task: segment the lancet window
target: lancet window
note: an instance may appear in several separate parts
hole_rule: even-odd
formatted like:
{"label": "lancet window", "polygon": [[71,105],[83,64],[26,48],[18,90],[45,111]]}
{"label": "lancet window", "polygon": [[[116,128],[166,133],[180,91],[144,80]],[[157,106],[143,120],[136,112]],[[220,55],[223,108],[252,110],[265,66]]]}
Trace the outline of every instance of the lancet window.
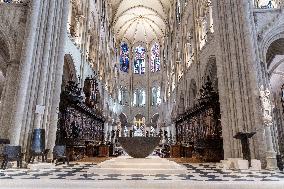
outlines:
{"label": "lancet window", "polygon": [[134,61],[134,73],[137,74],[144,74],[145,72],[145,65],[146,49],[144,47],[140,46],[139,46],[135,48]]}
{"label": "lancet window", "polygon": [[160,71],[160,47],[158,43],[156,43],[152,46],[151,51],[151,72],[156,72]]}
{"label": "lancet window", "polygon": [[144,89],[137,89],[134,91],[133,98],[133,106],[140,107],[142,107],[146,105],[146,93]]}
{"label": "lancet window", "polygon": [[120,49],[120,70],[123,72],[128,72],[129,68],[129,49],[127,43],[122,43]]}

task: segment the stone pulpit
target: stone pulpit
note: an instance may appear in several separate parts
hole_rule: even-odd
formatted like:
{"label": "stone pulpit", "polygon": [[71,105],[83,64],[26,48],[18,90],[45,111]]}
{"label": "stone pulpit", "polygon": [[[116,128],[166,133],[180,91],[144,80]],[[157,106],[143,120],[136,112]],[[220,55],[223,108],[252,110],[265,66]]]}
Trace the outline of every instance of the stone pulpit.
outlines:
{"label": "stone pulpit", "polygon": [[248,161],[249,163],[249,167],[251,167],[251,156],[250,149],[249,138],[250,138],[255,134],[257,133],[255,132],[239,132],[233,137],[240,140],[241,142],[242,147],[243,159],[249,160]]}

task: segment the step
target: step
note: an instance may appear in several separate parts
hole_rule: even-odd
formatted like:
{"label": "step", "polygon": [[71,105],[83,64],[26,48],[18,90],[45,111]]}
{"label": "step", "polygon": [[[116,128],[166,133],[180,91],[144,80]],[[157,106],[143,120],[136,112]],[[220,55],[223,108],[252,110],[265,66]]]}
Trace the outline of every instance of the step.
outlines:
{"label": "step", "polygon": [[129,168],[125,169],[121,168],[92,168],[87,171],[88,174],[100,174],[98,175],[105,174],[117,174],[126,175],[137,174],[150,175],[163,174],[178,175],[183,174],[187,174],[188,172],[187,170],[183,169],[144,169]]}
{"label": "step", "polygon": [[152,164],[143,163],[135,164],[131,164],[123,163],[125,164],[119,163],[112,163],[114,164],[110,164],[98,165],[98,167],[103,168],[134,168],[138,169],[142,168],[147,169],[145,168],[152,169],[178,169],[182,167],[180,165],[168,164],[162,164],[154,163],[156,164],[150,163]]}

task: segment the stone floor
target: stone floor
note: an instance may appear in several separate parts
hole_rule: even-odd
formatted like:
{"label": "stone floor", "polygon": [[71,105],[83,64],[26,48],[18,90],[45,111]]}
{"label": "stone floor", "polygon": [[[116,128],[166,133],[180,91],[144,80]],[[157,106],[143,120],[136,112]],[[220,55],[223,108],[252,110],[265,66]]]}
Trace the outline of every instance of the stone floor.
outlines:
{"label": "stone floor", "polygon": [[[211,163],[189,164],[183,164],[186,168],[186,173],[156,174],[151,173],[149,174],[137,172],[137,174],[133,173],[129,174],[123,171],[119,173],[107,173],[98,169],[100,165],[92,163],[80,162],[78,163],[71,163],[69,166],[65,165],[58,165],[58,166],[45,169],[14,169],[0,170],[0,188],[71,188],[77,186],[97,188],[180,188],[189,188],[194,187],[210,189],[211,188],[255,188],[259,189],[264,188],[284,188],[284,173],[279,171],[270,171],[264,170],[260,171],[240,170],[223,170],[218,168],[217,164]],[[96,170],[95,172],[91,170]]]}
{"label": "stone floor", "polygon": [[69,166],[65,165],[60,165],[55,168],[49,169],[34,170],[24,169],[14,169],[0,170],[0,180],[15,179],[57,179],[80,180],[180,180],[203,181],[284,181],[284,173],[277,171],[270,171],[264,170],[260,171],[228,170],[224,170],[216,168],[216,164],[184,164],[187,168],[188,174],[158,174],[154,175],[142,174],[131,174],[127,175],[119,174],[108,174],[92,173],[88,173],[88,169],[95,168],[98,166],[96,164],[88,163],[78,163],[72,164],[72,162]]}

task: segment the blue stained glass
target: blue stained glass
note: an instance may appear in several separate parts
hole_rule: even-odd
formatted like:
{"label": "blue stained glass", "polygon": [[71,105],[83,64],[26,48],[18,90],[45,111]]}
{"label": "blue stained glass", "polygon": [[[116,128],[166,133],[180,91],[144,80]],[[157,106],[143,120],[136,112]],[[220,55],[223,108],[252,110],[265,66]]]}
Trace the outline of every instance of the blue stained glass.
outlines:
{"label": "blue stained glass", "polygon": [[129,49],[127,43],[123,43],[121,44],[120,53],[120,70],[124,72],[128,72],[129,68]]}
{"label": "blue stained glass", "polygon": [[145,61],[146,51],[144,47],[140,46],[139,46],[135,48],[135,52],[134,67],[134,73],[137,74],[144,74],[145,72]]}

